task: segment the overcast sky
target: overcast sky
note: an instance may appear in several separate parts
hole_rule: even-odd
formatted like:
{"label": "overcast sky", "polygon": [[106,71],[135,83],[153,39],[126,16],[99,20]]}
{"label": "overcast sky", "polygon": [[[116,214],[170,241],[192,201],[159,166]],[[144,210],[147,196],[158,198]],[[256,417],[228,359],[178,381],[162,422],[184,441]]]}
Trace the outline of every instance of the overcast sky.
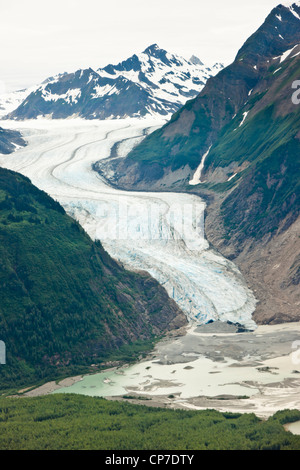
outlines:
{"label": "overcast sky", "polygon": [[197,55],[202,61],[209,64],[218,61],[228,64],[232,61],[245,40],[260,26],[273,7],[279,4],[279,0],[146,0],[10,0],[0,0],[0,31],[1,45],[0,78],[2,85],[8,91],[33,85],[57,73],[89,67],[96,68],[124,60],[136,52],[142,52],[149,44],[157,43],[160,47],[188,58],[193,54]]}

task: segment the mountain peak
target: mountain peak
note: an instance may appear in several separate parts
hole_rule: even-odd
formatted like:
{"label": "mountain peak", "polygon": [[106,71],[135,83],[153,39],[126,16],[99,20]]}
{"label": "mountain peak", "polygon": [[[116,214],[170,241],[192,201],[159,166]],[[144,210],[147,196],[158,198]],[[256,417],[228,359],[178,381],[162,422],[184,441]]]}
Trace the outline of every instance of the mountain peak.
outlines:
{"label": "mountain peak", "polygon": [[203,62],[196,56],[194,55],[193,54],[189,60],[189,62],[195,65],[202,65],[200,66],[204,65]]}
{"label": "mountain peak", "polygon": [[161,50],[159,46],[157,46],[159,45],[155,43],[149,46],[143,51],[145,54],[154,55],[155,53],[156,52]]}
{"label": "mountain peak", "polygon": [[281,4],[274,8],[267,17],[262,25],[251,35],[238,52],[235,60],[244,61],[246,56],[248,63],[252,63],[252,65],[256,65],[262,61],[266,64],[266,60],[281,55],[289,48],[299,43],[300,39],[300,31],[299,27],[300,13],[300,2],[298,1],[289,6]]}
{"label": "mountain peak", "polygon": [[160,61],[166,65],[168,66],[177,65],[177,66],[182,64],[182,58],[176,55],[168,53],[166,50],[161,48],[155,43],[156,44],[153,44],[144,50],[146,51],[142,52],[147,55],[150,59],[154,58]]}

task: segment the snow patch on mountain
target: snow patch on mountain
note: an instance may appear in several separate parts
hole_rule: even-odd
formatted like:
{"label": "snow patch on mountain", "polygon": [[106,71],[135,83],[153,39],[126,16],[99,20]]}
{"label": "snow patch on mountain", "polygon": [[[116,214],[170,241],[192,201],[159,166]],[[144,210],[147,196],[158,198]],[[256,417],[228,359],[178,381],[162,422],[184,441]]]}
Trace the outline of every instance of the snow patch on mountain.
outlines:
{"label": "snow patch on mountain", "polygon": [[[300,20],[300,15],[294,10],[293,6],[289,8],[291,9],[290,10],[294,16]],[[297,1],[297,6],[300,6],[300,3],[298,2]]]}
{"label": "snow patch on mountain", "polygon": [[189,181],[189,184],[192,185],[197,185],[201,183],[202,182],[201,180],[202,172],[206,158],[210,152],[211,146],[210,146],[208,150],[203,156],[201,160],[200,164],[196,170],[196,171],[193,176],[192,180]]}
{"label": "snow patch on mountain", "polygon": [[297,45],[292,48],[283,53],[281,57],[280,58],[280,63],[281,63],[288,58],[291,53],[298,45]]}
{"label": "snow patch on mountain", "polygon": [[53,94],[45,89],[43,91],[43,98],[47,101],[54,101],[61,100],[65,101],[70,104],[71,103],[77,103],[81,95],[81,90],[82,89],[79,88],[75,89],[69,89],[66,93],[60,94]]}

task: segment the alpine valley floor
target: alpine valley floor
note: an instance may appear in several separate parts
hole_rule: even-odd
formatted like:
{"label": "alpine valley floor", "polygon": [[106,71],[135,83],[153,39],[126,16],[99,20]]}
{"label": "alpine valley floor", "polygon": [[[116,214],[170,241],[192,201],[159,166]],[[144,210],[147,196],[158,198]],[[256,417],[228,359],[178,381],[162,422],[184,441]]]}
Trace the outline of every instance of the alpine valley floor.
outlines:
{"label": "alpine valley floor", "polygon": [[[300,328],[299,324],[257,327],[251,318],[257,302],[236,266],[209,247],[204,235],[204,217],[205,203],[196,196],[186,194],[126,192],[111,188],[92,169],[92,164],[103,158],[123,156],[149,132],[164,123],[156,120],[139,120],[85,121],[77,119],[54,121],[41,119],[33,121],[2,121],[2,127],[19,129],[29,145],[8,156],[0,156],[0,165],[28,176],[35,185],[60,202],[69,214],[76,218],[93,239],[100,239],[105,249],[128,268],[147,271],[162,284],[186,314],[190,324],[187,330],[158,344],[150,358],[135,365],[68,381],[74,384],[66,389],[51,383],[27,394],[44,394],[55,390],[119,398],[127,394],[149,398],[144,404],[158,404],[173,407],[231,409],[255,412],[264,416],[285,408],[300,409],[300,383],[297,350]],[[243,325],[249,332],[237,333],[236,327],[226,322]]]}
{"label": "alpine valley floor", "polygon": [[217,322],[197,327],[190,327],[180,335],[160,341],[151,355],[146,359],[134,365],[115,367],[96,374],[68,378],[58,383],[50,382],[33,390],[25,391],[24,395],[32,397],[54,393],[71,393],[105,397],[112,400],[126,400],[132,403],[150,406],[198,410],[207,409],[215,409],[222,412],[254,413],[264,419],[272,415],[277,411],[287,409],[300,409],[300,357],[299,350],[293,349],[300,337],[300,323],[295,323],[267,326],[259,326],[254,332],[236,333],[235,327]]}

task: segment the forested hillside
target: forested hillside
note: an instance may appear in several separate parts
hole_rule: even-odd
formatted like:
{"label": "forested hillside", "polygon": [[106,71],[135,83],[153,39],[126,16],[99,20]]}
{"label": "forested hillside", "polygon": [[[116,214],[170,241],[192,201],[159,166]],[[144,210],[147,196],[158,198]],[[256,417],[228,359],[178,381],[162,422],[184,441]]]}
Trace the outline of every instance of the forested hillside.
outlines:
{"label": "forested hillside", "polygon": [[133,359],[137,352],[147,349],[153,340],[170,329],[184,325],[187,319],[160,285],[146,273],[129,272],[114,261],[103,248],[99,241],[94,243],[76,221],[67,215],[62,207],[45,193],[36,188],[25,176],[0,168],[0,339],[6,343],[7,364],[0,367],[0,387],[10,386],[65,373],[71,373],[93,363],[101,363],[110,358]]}

